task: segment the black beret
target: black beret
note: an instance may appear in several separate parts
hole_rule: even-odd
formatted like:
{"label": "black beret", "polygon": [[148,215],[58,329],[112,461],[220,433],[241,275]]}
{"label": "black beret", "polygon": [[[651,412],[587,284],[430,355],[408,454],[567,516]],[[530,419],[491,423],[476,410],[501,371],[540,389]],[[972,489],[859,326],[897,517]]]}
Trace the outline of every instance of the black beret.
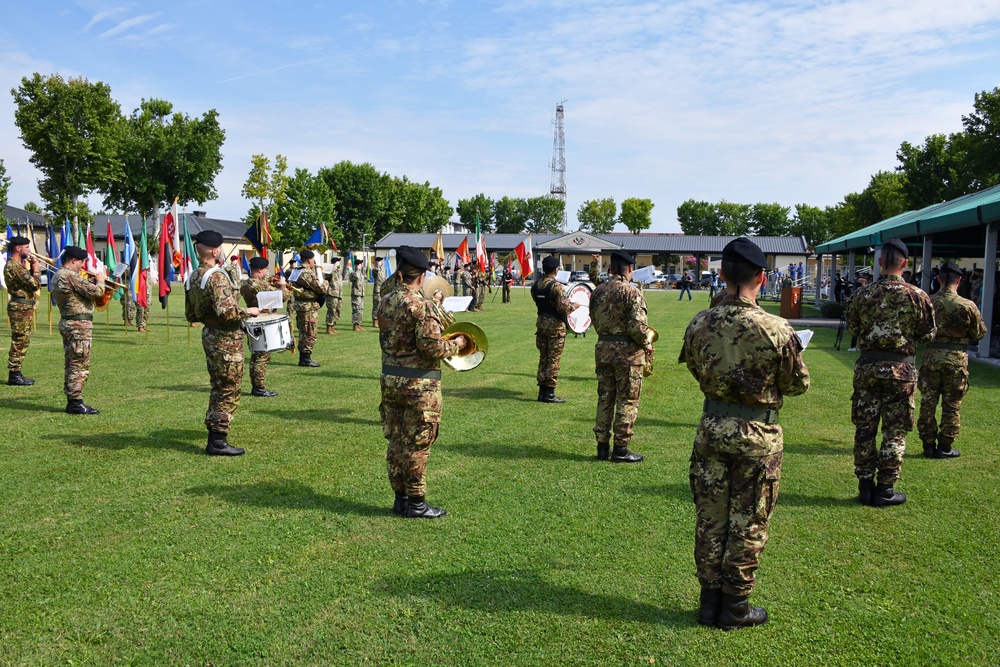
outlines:
{"label": "black beret", "polygon": [[543,269],[545,272],[549,272],[559,267],[561,262],[560,263],[560,258],[553,256],[548,256],[543,259],[542,264]]}
{"label": "black beret", "polygon": [[632,256],[625,252],[621,250],[615,250],[611,255],[612,262],[613,261],[628,265],[635,265],[635,260]]}
{"label": "black beret", "polygon": [[398,260],[401,265],[405,264],[425,272],[429,267],[428,261],[426,255],[420,250],[414,247],[404,245],[397,248],[397,256]]}
{"label": "black beret", "polygon": [[949,260],[944,263],[940,265],[940,273],[951,273],[961,275],[963,272],[961,268],[952,260]]}
{"label": "black beret", "polygon": [[268,259],[259,256],[255,256],[249,260],[249,265],[252,270],[257,270],[264,269],[268,268],[269,264]]}
{"label": "black beret", "polygon": [[315,254],[313,251],[307,249],[303,250],[299,253],[300,260],[307,261],[314,258]]}
{"label": "black beret", "polygon": [[739,237],[725,246],[722,252],[722,261],[749,264],[757,268],[763,269],[767,269],[767,262],[764,254],[758,246],[745,237]]}
{"label": "black beret", "polygon": [[213,230],[203,230],[194,237],[194,242],[200,244],[213,248],[221,246],[224,242],[221,233]]}
{"label": "black beret", "polygon": [[30,243],[29,239],[21,236],[14,236],[8,240],[8,244],[11,248],[25,245],[29,245]]}
{"label": "black beret", "polygon": [[333,256],[330,261],[331,261],[332,264],[335,264],[341,261],[341,258],[338,256]]}
{"label": "black beret", "polygon": [[377,263],[382,262],[384,258],[382,257],[376,256],[373,260]]}
{"label": "black beret", "polygon": [[64,256],[67,256],[71,258],[82,260],[86,260],[88,256],[86,251],[82,248],[75,246],[67,246],[64,250]]}
{"label": "black beret", "polygon": [[904,258],[908,258],[908,248],[899,238],[893,237],[884,243],[882,247],[884,249],[891,247],[900,253]]}

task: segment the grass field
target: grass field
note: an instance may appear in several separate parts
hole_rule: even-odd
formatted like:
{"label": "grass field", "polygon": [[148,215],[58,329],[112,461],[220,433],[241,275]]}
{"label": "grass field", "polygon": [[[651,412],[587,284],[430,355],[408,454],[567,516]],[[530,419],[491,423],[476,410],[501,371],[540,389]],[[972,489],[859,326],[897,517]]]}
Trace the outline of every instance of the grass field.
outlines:
{"label": "grass field", "polygon": [[[805,396],[787,400],[782,415],[786,446],[780,498],[753,599],[772,614],[768,626],[726,634],[695,624],[698,590],[692,558],[694,513],[688,487],[688,460],[702,397],[686,369],[676,363],[683,329],[693,314],[708,304],[706,292],[678,303],[675,292],[649,292],[650,321],[660,332],[655,373],[644,385],[633,448],[647,459],[633,466],[595,461],[592,429],[596,399],[592,335],[567,340],[558,392],[565,405],[537,404],[532,308],[525,292],[516,289],[512,305],[490,304],[473,319],[490,334],[490,356],[472,373],[444,372],[444,417],[428,468],[429,500],[450,512],[440,521],[408,521],[392,515],[378,408],[379,350],[375,330],[320,337],[314,356],[321,369],[299,369],[292,354],[274,355],[268,379],[277,399],[252,399],[246,382],[230,441],[249,450],[245,457],[217,460],[203,455],[208,382],[198,328],[188,337],[180,298],[173,301],[168,343],[164,312],[156,309],[150,334],[124,333],[114,303],[110,328],[98,314],[86,401],[102,411],[94,417],[65,415],[59,332],[49,335],[43,307],[24,369],[38,384],[30,388],[0,387],[0,662],[4,665],[340,665],[373,664],[437,665],[997,665],[1000,610],[997,575],[1000,556],[997,370],[973,363],[956,461],[925,461],[913,433],[899,488],[910,496],[905,506],[882,510],[857,505],[849,416],[853,354],[833,351],[834,330],[819,330],[805,354],[813,385]],[[5,351],[10,335],[3,323],[0,341]]]}

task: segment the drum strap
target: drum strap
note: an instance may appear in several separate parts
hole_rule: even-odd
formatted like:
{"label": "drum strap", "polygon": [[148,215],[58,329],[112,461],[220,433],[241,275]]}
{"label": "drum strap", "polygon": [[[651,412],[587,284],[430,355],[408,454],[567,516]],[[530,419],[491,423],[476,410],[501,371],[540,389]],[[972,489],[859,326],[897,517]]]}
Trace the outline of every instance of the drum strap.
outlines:
{"label": "drum strap", "polygon": [[235,289],[235,285],[232,284],[232,280],[228,273],[222,268],[218,266],[215,266],[206,271],[203,275],[200,284],[200,289],[204,290],[211,275],[217,272],[222,272],[226,277],[226,278]]}
{"label": "drum strap", "polygon": [[441,380],[441,370],[434,370],[414,368],[402,367],[390,365],[382,365],[382,374],[415,379],[424,379]]}

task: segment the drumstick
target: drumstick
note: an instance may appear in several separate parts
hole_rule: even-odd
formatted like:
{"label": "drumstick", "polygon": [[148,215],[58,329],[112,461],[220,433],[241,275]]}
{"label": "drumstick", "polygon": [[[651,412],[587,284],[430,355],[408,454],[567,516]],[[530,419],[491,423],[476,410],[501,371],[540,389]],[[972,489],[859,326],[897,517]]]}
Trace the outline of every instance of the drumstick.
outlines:
{"label": "drumstick", "polygon": [[266,302],[265,305],[260,305],[258,306],[260,310],[270,310],[271,306],[277,303],[279,299],[272,298]]}

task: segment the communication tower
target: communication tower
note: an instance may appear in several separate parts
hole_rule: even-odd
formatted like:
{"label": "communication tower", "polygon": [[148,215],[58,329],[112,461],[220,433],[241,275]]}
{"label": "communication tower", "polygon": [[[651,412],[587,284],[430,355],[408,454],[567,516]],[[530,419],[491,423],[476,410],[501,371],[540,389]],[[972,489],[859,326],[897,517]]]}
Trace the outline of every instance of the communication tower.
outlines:
{"label": "communication tower", "polygon": [[566,208],[566,167],[564,121],[564,101],[557,104],[554,125],[553,157],[551,165],[551,179],[549,196],[561,200],[564,204],[562,220],[562,232],[566,233],[568,229],[568,218]]}

